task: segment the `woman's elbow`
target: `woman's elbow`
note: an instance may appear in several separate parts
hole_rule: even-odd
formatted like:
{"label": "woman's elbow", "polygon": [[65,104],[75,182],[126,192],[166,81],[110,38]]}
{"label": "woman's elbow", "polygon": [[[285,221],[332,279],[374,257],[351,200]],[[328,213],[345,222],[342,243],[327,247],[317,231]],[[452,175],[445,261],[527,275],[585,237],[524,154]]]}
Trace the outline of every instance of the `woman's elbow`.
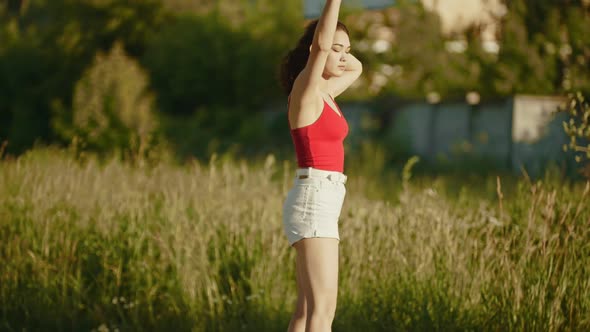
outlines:
{"label": "woman's elbow", "polygon": [[351,70],[359,73],[360,75],[363,71],[363,65],[359,60],[355,58],[353,62]]}

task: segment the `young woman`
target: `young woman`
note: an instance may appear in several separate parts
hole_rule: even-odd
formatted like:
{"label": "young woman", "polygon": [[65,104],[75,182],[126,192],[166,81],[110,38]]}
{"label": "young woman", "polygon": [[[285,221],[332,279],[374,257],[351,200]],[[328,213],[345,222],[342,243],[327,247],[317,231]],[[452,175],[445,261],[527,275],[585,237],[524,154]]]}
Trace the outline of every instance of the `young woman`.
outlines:
{"label": "young woman", "polygon": [[283,207],[283,218],[284,230],[290,244],[296,249],[297,255],[296,261],[298,297],[295,311],[290,323],[288,332],[325,332],[330,331],[336,308],[338,275],[338,246],[339,242],[338,221],[345,194],[346,177],[343,173],[344,155],[343,142],[348,132],[348,125],[334,99],[348,88],[362,73],[362,64],[349,53],[351,48],[347,27],[338,21],[341,0],[327,0],[321,17],[310,24],[296,46],[284,59],[282,70],[282,83],[289,97],[288,108],[288,119],[298,163],[294,184],[287,197]]}

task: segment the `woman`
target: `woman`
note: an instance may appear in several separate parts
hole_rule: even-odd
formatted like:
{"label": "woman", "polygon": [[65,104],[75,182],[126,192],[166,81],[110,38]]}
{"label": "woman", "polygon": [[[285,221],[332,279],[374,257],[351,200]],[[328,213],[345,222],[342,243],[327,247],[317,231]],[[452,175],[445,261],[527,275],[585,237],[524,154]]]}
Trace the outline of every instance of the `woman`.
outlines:
{"label": "woman", "polygon": [[282,83],[289,96],[288,118],[298,163],[294,185],[288,195],[283,207],[284,230],[289,242],[297,250],[296,275],[298,294],[296,308],[287,331],[330,332],[336,308],[338,273],[338,246],[339,242],[338,221],[345,194],[346,177],[343,173],[344,156],[343,141],[348,132],[348,125],[334,99],[348,88],[362,73],[362,64],[350,54],[350,42],[347,27],[338,21],[341,0],[327,0],[321,17],[310,24],[296,46],[285,58],[282,69]]}

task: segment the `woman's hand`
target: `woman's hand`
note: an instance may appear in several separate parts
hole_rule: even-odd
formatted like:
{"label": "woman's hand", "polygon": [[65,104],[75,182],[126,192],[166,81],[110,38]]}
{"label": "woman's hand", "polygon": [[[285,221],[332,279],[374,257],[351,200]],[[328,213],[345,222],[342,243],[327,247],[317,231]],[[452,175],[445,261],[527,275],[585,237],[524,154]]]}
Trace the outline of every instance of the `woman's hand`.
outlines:
{"label": "woman's hand", "polygon": [[363,67],[361,62],[351,53],[349,53],[347,57],[347,60],[346,67],[345,71],[350,72],[348,71],[358,72],[362,73]]}

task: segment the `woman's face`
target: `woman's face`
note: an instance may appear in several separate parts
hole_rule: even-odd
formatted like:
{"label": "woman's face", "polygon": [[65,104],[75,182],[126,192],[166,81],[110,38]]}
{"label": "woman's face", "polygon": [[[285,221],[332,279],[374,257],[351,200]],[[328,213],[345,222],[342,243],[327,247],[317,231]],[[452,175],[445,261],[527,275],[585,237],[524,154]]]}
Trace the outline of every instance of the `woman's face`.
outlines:
{"label": "woman's face", "polygon": [[335,34],[333,43],[331,51],[329,54],[324,71],[324,76],[328,78],[333,76],[338,77],[342,75],[346,71],[347,59],[351,50],[350,40],[348,35],[345,31],[338,29]]}

